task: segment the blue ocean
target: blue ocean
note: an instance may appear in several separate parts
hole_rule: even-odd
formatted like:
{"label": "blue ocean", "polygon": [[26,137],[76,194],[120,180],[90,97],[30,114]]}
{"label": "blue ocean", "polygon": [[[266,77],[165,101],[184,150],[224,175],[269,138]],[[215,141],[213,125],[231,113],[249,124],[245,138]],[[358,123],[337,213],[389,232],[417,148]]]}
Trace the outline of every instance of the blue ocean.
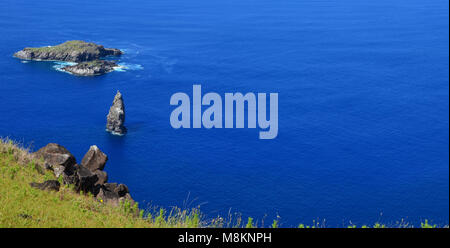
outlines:
{"label": "blue ocean", "polygon": [[[110,181],[126,183],[141,208],[165,207],[200,208],[207,219],[238,213],[245,219],[250,216],[266,227],[278,218],[281,227],[295,227],[302,223],[321,222],[330,227],[381,223],[392,224],[403,220],[416,226],[426,219],[441,226],[449,223],[449,2],[445,0],[389,0],[369,1],[347,0],[235,0],[67,1],[45,0],[37,1],[1,0],[0,8],[0,136],[17,140],[34,151],[51,142],[62,144],[80,161],[91,145],[96,145],[110,157],[106,167]],[[178,91],[192,95],[193,84],[201,84],[203,93],[279,93],[279,135],[273,140],[258,140],[259,129],[174,129],[170,124],[170,115],[175,107],[169,104],[170,97]],[[94,77],[79,77],[56,70],[54,62],[25,62],[12,57],[13,53],[24,48],[59,44],[68,40],[83,40],[126,51],[119,61],[126,69]],[[106,117],[117,89],[124,95],[128,133],[124,136],[115,136],[105,132]]]}

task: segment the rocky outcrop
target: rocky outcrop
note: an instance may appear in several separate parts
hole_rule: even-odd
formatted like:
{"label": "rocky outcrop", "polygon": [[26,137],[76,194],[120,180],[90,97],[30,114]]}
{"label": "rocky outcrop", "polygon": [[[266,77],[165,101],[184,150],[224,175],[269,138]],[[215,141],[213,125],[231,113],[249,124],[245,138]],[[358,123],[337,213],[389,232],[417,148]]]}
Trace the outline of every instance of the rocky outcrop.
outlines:
{"label": "rocky outcrop", "polygon": [[[81,164],[76,164],[76,158],[64,147],[54,143],[50,143],[33,154],[34,157],[43,160],[46,169],[52,170],[57,178],[61,177],[64,184],[73,185],[76,192],[90,193],[100,201],[116,206],[120,205],[122,202],[127,201],[132,207],[135,203],[130,194],[127,186],[123,184],[111,183],[107,183],[108,179],[107,173],[103,170],[108,159],[107,155],[102,152],[97,146],[93,144],[83,158]],[[60,185],[59,181],[55,180],[49,180],[42,183],[31,182],[29,186],[44,190],[52,190],[59,191]]]}
{"label": "rocky outcrop", "polygon": [[127,186],[123,184],[111,183],[107,183],[103,185],[102,185],[96,197],[104,202],[109,203],[113,205],[118,205],[123,202],[128,201],[132,206],[136,202],[132,199]]}
{"label": "rocky outcrop", "polygon": [[71,41],[68,41],[55,46],[39,47],[33,48],[27,47],[20,51],[16,52],[13,56],[21,59],[43,61],[61,61],[74,62],[79,64],[66,66],[60,69],[79,76],[95,76],[104,74],[113,71],[115,66],[119,66],[114,62],[99,59],[109,56],[119,56],[123,54],[121,50],[114,48],[105,48],[104,46],[93,43],[86,42],[84,41],[75,40]]}
{"label": "rocky outcrop", "polygon": [[71,40],[55,46],[40,47],[34,48],[27,47],[22,50],[15,53],[14,56],[21,59],[30,60],[48,60],[57,61],[80,62],[96,60],[108,56],[118,56],[124,53],[118,49],[112,48],[105,48],[104,46],[93,43],[77,40]]}
{"label": "rocky outcrop", "polygon": [[75,180],[74,176],[76,167],[76,160],[74,156],[64,147],[60,145],[54,143],[50,143],[43,147],[32,155],[39,160],[41,159],[45,162],[43,164],[45,169],[53,170],[54,173],[57,178],[62,176],[63,180],[66,184],[72,184]]}
{"label": "rocky outcrop", "polygon": [[93,174],[96,174],[98,178],[97,183],[96,181],[95,185],[102,185],[106,183],[107,183],[108,180],[108,176],[106,172],[104,171],[97,170],[93,172],[95,173]]}
{"label": "rocky outcrop", "polygon": [[112,105],[107,116],[107,119],[106,130],[114,134],[121,135],[125,134],[127,130],[124,125],[125,119],[125,110],[122,95],[118,90],[117,93],[114,98]]}
{"label": "rocky outcrop", "polygon": [[94,60],[94,61],[78,63],[78,64],[66,66],[60,69],[62,70],[78,76],[96,76],[104,74],[113,71],[115,67],[119,67],[118,66],[115,62],[102,60]]}
{"label": "rocky outcrop", "polygon": [[67,169],[71,169],[76,164],[76,160],[74,156],[64,147],[55,143],[50,143],[43,147],[32,155],[38,159],[43,158],[46,169],[53,169],[56,167],[61,166]]}
{"label": "rocky outcrop", "polygon": [[100,187],[99,192],[96,197],[99,201],[104,202],[108,204],[110,204],[114,206],[118,206],[119,204],[119,198],[118,194],[114,192],[109,190],[105,187]]}
{"label": "rocky outcrop", "polygon": [[93,194],[95,196],[98,192],[96,184],[98,180],[98,176],[94,173],[92,172],[88,169],[81,165],[79,165],[76,170],[77,180],[75,184],[76,188],[75,186],[76,191],[80,192],[80,191],[85,193],[89,192]]}
{"label": "rocky outcrop", "polygon": [[94,172],[97,170],[103,170],[105,166],[108,159],[107,155],[102,152],[96,145],[94,145],[90,147],[90,148],[83,158],[81,164],[83,166],[87,168],[92,172]]}

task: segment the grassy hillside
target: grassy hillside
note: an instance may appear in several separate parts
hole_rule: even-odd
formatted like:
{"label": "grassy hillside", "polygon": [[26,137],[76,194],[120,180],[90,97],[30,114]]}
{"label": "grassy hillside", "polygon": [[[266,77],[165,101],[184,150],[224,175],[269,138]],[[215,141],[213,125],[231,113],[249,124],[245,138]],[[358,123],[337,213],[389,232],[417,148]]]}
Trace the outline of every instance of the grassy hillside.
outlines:
{"label": "grassy hillside", "polygon": [[170,215],[161,210],[156,214],[143,216],[143,210],[136,216],[135,206],[123,205],[119,207],[113,207],[102,203],[89,195],[78,194],[68,187],[61,187],[60,192],[44,191],[30,187],[29,182],[40,182],[55,178],[52,172],[42,170],[40,166],[42,162],[34,160],[26,150],[19,147],[10,141],[0,141],[0,227],[198,227],[200,222],[197,210],[189,211],[171,211]]}
{"label": "grassy hillside", "polygon": [[[42,169],[43,161],[36,161],[28,151],[9,140],[0,140],[0,228],[7,227],[88,227],[92,228],[99,227],[130,227],[134,228],[143,227],[242,227],[250,228],[255,227],[270,227],[275,228],[279,227],[278,220],[268,223],[255,223],[251,217],[244,222],[239,214],[228,215],[226,219],[220,217],[206,221],[202,219],[199,209],[185,210],[175,208],[170,211],[155,208],[150,211],[139,210],[137,204],[133,206],[126,202],[117,207],[113,207],[99,201],[91,195],[76,193],[69,185],[62,186],[58,192],[52,191],[45,191],[31,187],[30,182],[41,182],[52,179],[56,179],[53,173]],[[385,225],[378,223],[368,226],[359,226],[363,228],[371,227],[376,228],[392,227],[397,228],[414,227],[402,221],[395,224]],[[299,224],[298,228],[314,228],[327,227],[324,223],[314,222],[310,225]],[[421,228],[430,228],[437,227],[426,222],[421,224]],[[352,224],[344,227],[355,228],[358,227]]]}

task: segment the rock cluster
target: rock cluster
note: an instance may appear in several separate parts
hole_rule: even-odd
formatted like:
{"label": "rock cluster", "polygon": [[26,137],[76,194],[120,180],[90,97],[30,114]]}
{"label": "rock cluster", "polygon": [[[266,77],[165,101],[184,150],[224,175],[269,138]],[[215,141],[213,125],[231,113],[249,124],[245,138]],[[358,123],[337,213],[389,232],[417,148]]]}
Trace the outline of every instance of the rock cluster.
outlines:
{"label": "rock cluster", "polygon": [[81,76],[94,76],[104,74],[112,71],[117,65],[116,63],[110,61],[102,60],[101,59],[107,56],[119,56],[123,54],[121,50],[114,48],[105,48],[104,46],[93,43],[76,40],[68,41],[55,46],[39,47],[32,48],[28,47],[15,53],[13,56],[18,58],[27,60],[50,61],[58,61],[75,62],[79,64],[75,65],[71,65],[61,68],[62,70]]}
{"label": "rock cluster", "polygon": [[78,76],[95,76],[104,74],[113,71],[115,67],[119,67],[118,66],[115,62],[103,60],[94,60],[96,61],[78,63],[78,64],[66,66],[60,69],[62,70]]}
{"label": "rock cluster", "polygon": [[118,90],[117,93],[114,98],[112,105],[107,116],[107,119],[106,130],[114,134],[121,135],[125,134],[127,130],[124,125],[125,119],[125,110],[122,95]]}
{"label": "rock cluster", "polygon": [[[111,183],[107,183],[108,179],[107,173],[103,170],[108,159],[107,155],[102,152],[97,146],[93,144],[83,158],[81,164],[77,164],[75,158],[67,149],[60,145],[54,143],[50,143],[33,154],[36,159],[43,159],[45,169],[52,170],[57,178],[61,177],[64,184],[73,185],[75,190],[78,192],[90,193],[100,201],[116,206],[118,206],[122,201],[127,200],[132,205],[134,205],[134,201],[130,195],[128,187],[123,184]],[[55,180],[49,180],[42,183],[31,183],[30,186],[44,190],[52,190],[59,191],[60,183]]]}

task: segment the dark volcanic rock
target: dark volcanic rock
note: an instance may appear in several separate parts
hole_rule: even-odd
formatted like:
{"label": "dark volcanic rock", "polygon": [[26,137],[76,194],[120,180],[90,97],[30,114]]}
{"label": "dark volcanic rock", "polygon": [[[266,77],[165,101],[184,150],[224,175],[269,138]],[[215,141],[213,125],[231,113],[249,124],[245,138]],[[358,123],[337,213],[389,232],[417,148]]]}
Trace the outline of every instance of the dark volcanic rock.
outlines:
{"label": "dark volcanic rock", "polygon": [[117,188],[118,184],[116,183],[104,183],[106,184],[102,185],[102,187],[109,191],[113,191],[112,192]]}
{"label": "dark volcanic rock", "polygon": [[113,68],[118,66],[115,62],[102,60],[93,60],[95,61],[83,62],[79,63],[75,65],[71,65],[61,68],[61,70],[63,70],[72,74],[79,76],[96,76],[100,75],[105,74],[114,70],[115,69]]}
{"label": "dark volcanic rock", "polygon": [[43,158],[45,163],[45,167],[48,169],[57,170],[71,174],[73,173],[73,169],[76,162],[75,158],[67,149],[60,145],[54,143],[50,143],[44,147],[43,147],[33,154],[37,159]]}
{"label": "dark volcanic rock", "polygon": [[106,172],[105,171],[97,170],[93,172],[95,173],[93,174],[96,174],[98,178],[97,183],[96,181],[96,185],[102,185],[106,183],[108,179],[108,176]]}
{"label": "dark volcanic rock", "polygon": [[118,49],[112,48],[106,48],[101,45],[98,45],[94,43],[90,43],[82,41],[72,40],[74,41],[68,41],[59,45],[55,46],[32,48],[27,47],[22,50],[15,53],[14,56],[21,59],[32,60],[53,60],[64,61],[77,62],[90,61],[94,60],[111,55],[116,57],[124,53]]}
{"label": "dark volcanic rock", "polygon": [[61,175],[65,184],[72,184],[76,181],[74,177],[75,172],[76,160],[75,158],[67,149],[60,145],[54,143],[50,143],[36,152],[35,151],[34,156],[39,159],[42,158],[44,159],[44,168],[52,170],[58,179]]}
{"label": "dark volcanic rock", "polygon": [[[67,149],[57,144],[51,143],[34,153],[35,158],[43,158],[49,169],[51,169],[58,178],[62,177],[63,183],[73,185],[76,192],[92,193],[98,200],[114,206],[118,206],[124,203],[129,207],[136,206],[136,208],[130,208],[137,216],[139,213],[136,203],[131,196],[128,188],[125,184],[111,183],[107,183],[108,179],[108,174],[103,170],[108,158],[96,145],[91,146],[88,152],[84,156],[80,165],[76,164],[75,158]],[[33,182],[29,185],[33,187],[44,190],[52,190],[59,191],[61,183],[57,180],[49,180],[42,183]],[[115,99],[113,106],[123,109],[123,103],[119,91]]]}
{"label": "dark volcanic rock", "polygon": [[65,172],[61,174],[61,175],[63,179],[63,183],[65,184],[72,185],[70,184],[77,185],[79,181],[77,174],[75,172],[77,171],[72,172],[74,173],[67,173]]}
{"label": "dark volcanic rock", "polygon": [[96,145],[94,145],[90,147],[90,148],[83,158],[81,164],[83,166],[89,169],[91,172],[95,172],[97,170],[103,170],[108,159],[107,155],[102,152]]}
{"label": "dark volcanic rock", "polygon": [[56,180],[48,180],[42,183],[38,183],[34,182],[30,183],[30,186],[36,188],[43,190],[50,190],[59,191],[60,185],[60,183]]}
{"label": "dark volcanic rock", "polygon": [[98,200],[103,200],[101,201],[110,204],[114,206],[118,206],[120,197],[116,192],[110,190],[109,188],[105,187],[101,187],[98,194],[96,196]]}
{"label": "dark volcanic rock", "polygon": [[115,192],[117,192],[120,197],[124,197],[125,195],[129,193],[129,191],[128,187],[124,184],[119,184],[115,190]]}
{"label": "dark volcanic rock", "polygon": [[94,194],[95,196],[97,189],[96,183],[98,180],[98,176],[94,173],[92,172],[88,169],[81,165],[79,165],[76,170],[77,180],[76,185],[76,189],[77,191],[90,192]]}
{"label": "dark volcanic rock", "polygon": [[122,135],[126,133],[126,129],[124,125],[125,119],[125,110],[123,101],[121,93],[118,90],[117,93],[114,98],[112,106],[110,108],[107,118],[106,130],[113,133],[114,134]]}
{"label": "dark volcanic rock", "polygon": [[63,175],[65,168],[64,166],[55,166],[53,169],[54,174],[56,177],[57,178],[58,178]]}
{"label": "dark volcanic rock", "polygon": [[[99,193],[96,196],[98,200],[101,200],[106,203],[116,206],[126,201],[131,205],[129,206],[134,206],[135,202],[129,193],[128,188],[127,186],[123,184],[111,183],[107,183],[100,187]],[[136,215],[138,212],[137,210]]]}
{"label": "dark volcanic rock", "polygon": [[128,187],[124,184],[110,183],[105,183],[103,186],[105,189],[116,193],[120,197],[124,197],[129,191]]}

